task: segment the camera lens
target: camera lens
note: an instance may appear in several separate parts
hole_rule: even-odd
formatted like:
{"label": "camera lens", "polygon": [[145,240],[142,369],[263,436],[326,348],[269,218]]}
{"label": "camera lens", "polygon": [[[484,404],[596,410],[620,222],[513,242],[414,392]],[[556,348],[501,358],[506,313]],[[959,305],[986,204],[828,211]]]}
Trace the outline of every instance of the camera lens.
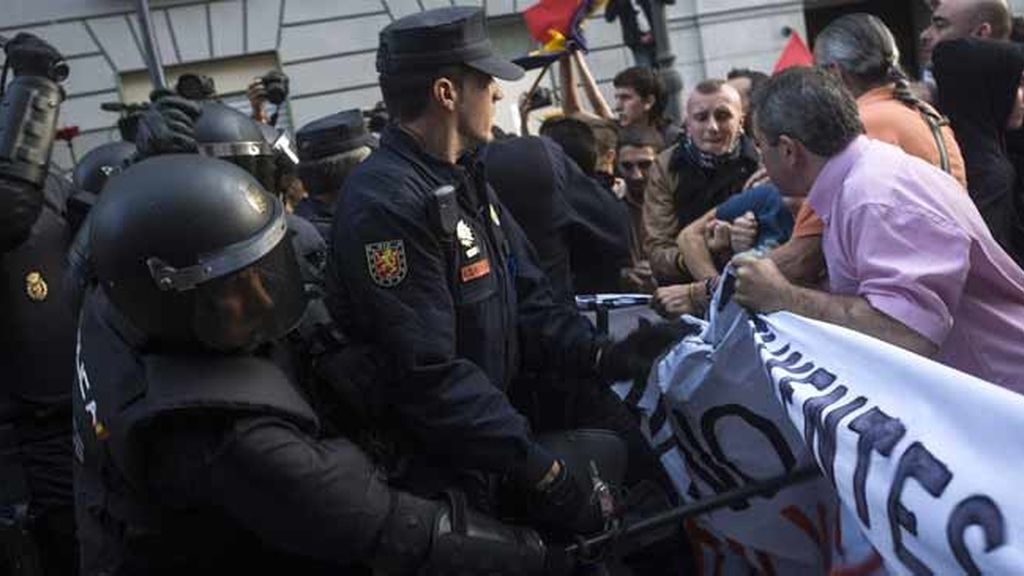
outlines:
{"label": "camera lens", "polygon": [[288,77],[282,73],[277,71],[271,71],[264,75],[261,79],[267,94],[267,98],[273,105],[281,105],[288,96]]}

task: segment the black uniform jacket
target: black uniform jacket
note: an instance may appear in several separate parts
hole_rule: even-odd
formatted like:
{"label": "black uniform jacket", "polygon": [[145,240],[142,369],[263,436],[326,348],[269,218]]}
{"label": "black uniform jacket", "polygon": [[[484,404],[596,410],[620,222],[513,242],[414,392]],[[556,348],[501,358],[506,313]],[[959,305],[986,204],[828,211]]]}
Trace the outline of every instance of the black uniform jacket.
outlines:
{"label": "black uniform jacket", "polygon": [[[329,306],[335,319],[352,339],[371,343],[393,358],[397,376],[383,397],[403,425],[434,455],[444,456],[461,465],[500,473],[513,472],[531,480],[541,477],[552,459],[530,440],[527,422],[509,403],[504,391],[523,361],[532,367],[543,366],[571,375],[592,371],[596,344],[593,326],[570,307],[553,303],[549,282],[539,267],[525,235],[485,182],[482,169],[474,154],[465,155],[456,166],[427,155],[410,135],[394,125],[384,132],[380,147],[348,177],[336,207],[328,270]],[[456,186],[457,206],[448,226],[433,192],[444,185]]]}
{"label": "black uniform jacket", "polygon": [[537,252],[540,264],[551,281],[556,300],[571,305],[575,293],[614,292],[618,290],[620,269],[630,265],[629,243],[630,226],[629,215],[624,204],[608,189],[582,172],[557,144],[547,138],[537,137],[524,137],[495,142],[488,146],[485,159],[488,180],[503,203],[520,223]]}

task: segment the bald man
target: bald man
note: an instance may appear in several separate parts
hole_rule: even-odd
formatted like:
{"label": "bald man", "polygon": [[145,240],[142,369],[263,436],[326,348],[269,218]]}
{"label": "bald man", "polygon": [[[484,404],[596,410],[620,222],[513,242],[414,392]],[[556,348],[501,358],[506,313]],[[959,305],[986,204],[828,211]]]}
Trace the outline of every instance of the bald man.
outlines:
{"label": "bald man", "polygon": [[1006,0],[930,0],[932,14],[930,26],[921,34],[921,63],[930,66],[932,52],[935,46],[942,41],[970,37],[988,38],[995,40],[1008,40],[1012,29],[1012,13]]}
{"label": "bald man", "polygon": [[644,200],[643,217],[647,236],[645,245],[655,277],[663,285],[690,280],[692,276],[681,257],[678,244],[680,231],[739,191],[759,166],[758,154],[752,141],[743,132],[744,115],[741,96],[737,90],[721,79],[701,81],[690,95],[686,107],[686,132],[676,144],[661,153],[653,166]]}

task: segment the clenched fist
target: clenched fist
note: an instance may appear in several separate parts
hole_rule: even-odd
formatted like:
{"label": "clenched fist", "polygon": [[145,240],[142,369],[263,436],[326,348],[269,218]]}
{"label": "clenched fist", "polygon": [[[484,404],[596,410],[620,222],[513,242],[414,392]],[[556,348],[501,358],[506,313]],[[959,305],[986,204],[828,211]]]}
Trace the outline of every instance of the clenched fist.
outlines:
{"label": "clenched fist", "polygon": [[754,311],[767,313],[791,308],[792,296],[795,288],[783,275],[772,259],[753,255],[742,255],[733,259],[732,264],[734,268],[735,281],[733,298],[740,304]]}

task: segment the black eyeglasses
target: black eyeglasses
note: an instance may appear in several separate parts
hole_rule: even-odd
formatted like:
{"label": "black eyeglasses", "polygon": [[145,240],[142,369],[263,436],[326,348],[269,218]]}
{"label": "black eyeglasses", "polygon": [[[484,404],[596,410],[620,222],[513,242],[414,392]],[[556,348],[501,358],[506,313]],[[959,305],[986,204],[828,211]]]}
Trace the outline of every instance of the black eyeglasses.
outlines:
{"label": "black eyeglasses", "polygon": [[634,167],[638,167],[640,170],[644,171],[649,169],[653,163],[653,160],[640,160],[636,162],[628,161],[624,161],[620,162],[620,166],[623,171],[626,172],[632,171]]}

